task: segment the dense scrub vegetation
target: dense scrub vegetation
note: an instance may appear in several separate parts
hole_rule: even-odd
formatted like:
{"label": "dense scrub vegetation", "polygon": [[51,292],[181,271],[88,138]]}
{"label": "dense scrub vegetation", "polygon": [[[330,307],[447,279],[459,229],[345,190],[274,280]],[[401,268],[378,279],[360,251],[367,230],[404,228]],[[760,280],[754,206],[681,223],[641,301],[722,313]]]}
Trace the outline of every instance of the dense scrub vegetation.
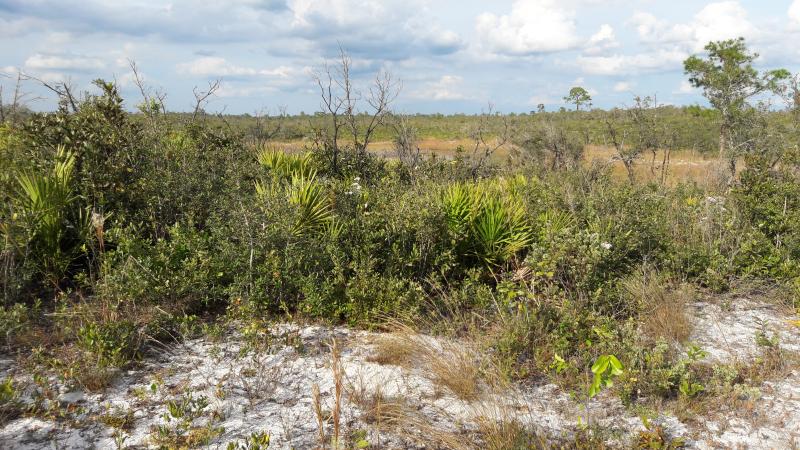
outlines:
{"label": "dense scrub vegetation", "polygon": [[[8,351],[33,355],[31,362],[91,389],[101,387],[111,370],[141,358],[148,350],[231,319],[238,323],[300,317],[373,329],[401,317],[449,316],[451,333],[479,326],[509,378],[551,377],[568,386],[580,382],[599,355],[614,354],[627,369],[618,390],[624,398],[653,395],[664,397],[705,395],[691,383],[712,385],[713,375],[700,373],[674,345],[686,339],[682,305],[697,292],[725,292],[743,281],[778,286],[796,307],[800,298],[800,184],[798,177],[797,116],[792,112],[762,112],[769,120],[751,121],[744,170],[732,181],[722,173],[716,190],[688,181],[677,186],[613,180],[606,168],[580,165],[584,136],[575,123],[588,123],[611,144],[611,127],[631,138],[620,150],[637,149],[632,165],[651,148],[675,145],[674,134],[716,136],[714,111],[638,106],[615,112],[578,112],[514,117],[511,138],[520,157],[504,165],[467,153],[449,159],[386,160],[341,144],[338,165],[332,166],[328,146],[310,146],[307,153],[285,153],[216,118],[167,115],[146,105],[132,115],[113,84],[97,81],[97,91],[73,107],[63,102],[58,112],[30,114],[25,119],[0,125],[0,235],[3,241],[0,275],[4,305],[0,313],[3,346]],[[653,119],[661,134],[653,139]],[[486,124],[502,118],[485,115]]]}

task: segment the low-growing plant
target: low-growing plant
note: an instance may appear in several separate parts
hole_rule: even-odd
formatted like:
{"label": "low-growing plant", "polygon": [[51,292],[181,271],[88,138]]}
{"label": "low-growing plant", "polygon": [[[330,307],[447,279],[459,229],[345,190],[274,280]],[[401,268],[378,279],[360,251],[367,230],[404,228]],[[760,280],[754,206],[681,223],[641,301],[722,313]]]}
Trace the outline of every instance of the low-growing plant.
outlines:
{"label": "low-growing plant", "polygon": [[57,286],[81,251],[80,245],[88,228],[87,215],[78,202],[78,196],[72,187],[76,161],[76,156],[62,147],[58,147],[55,154],[53,167],[49,171],[23,172],[17,174],[18,186],[11,199],[15,209],[9,222],[0,222],[0,231],[6,246],[11,248],[19,258],[29,258],[52,286]]}
{"label": "low-growing plant", "polygon": [[0,381],[0,425],[3,425],[21,415],[23,411],[23,405],[20,399],[20,393],[15,387],[13,379],[9,377]]}
{"label": "low-growing plant", "polygon": [[196,397],[189,393],[185,393],[181,397],[168,401],[166,405],[167,411],[162,414],[163,424],[155,426],[152,435],[153,442],[163,448],[192,447],[207,445],[210,440],[218,436],[224,432],[223,428],[215,426],[212,419],[204,424],[196,424],[197,420],[203,417],[209,404],[208,399],[204,396]]}
{"label": "low-growing plant", "polygon": [[636,449],[657,450],[675,450],[685,448],[685,439],[679,437],[675,438],[669,437],[661,425],[655,423],[645,416],[640,417],[645,430],[639,432],[636,444]]}
{"label": "low-growing plant", "polygon": [[266,450],[270,444],[270,435],[265,432],[253,432],[246,438],[242,440],[228,443],[226,447],[227,450]]}
{"label": "low-growing plant", "polygon": [[623,367],[619,360],[613,355],[600,355],[595,361],[591,368],[593,375],[591,384],[589,388],[589,397],[595,397],[598,393],[605,388],[613,386],[613,379],[623,374]]}
{"label": "low-growing plant", "polygon": [[119,367],[138,355],[139,349],[142,344],[141,339],[133,322],[125,320],[115,322],[103,323],[90,322],[80,328],[77,334],[79,346],[95,355],[97,359],[97,365],[102,368],[109,367]]}

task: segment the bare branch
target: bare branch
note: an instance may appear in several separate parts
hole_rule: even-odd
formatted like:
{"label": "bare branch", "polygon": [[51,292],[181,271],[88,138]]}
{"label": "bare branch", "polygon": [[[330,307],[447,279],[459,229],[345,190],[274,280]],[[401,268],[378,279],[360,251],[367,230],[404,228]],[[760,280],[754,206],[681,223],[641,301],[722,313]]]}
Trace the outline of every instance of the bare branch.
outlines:
{"label": "bare branch", "polygon": [[[401,84],[386,71],[379,71],[369,89],[366,98],[355,88],[351,71],[352,59],[340,45],[339,54],[334,67],[325,62],[321,69],[312,75],[319,89],[321,100],[321,109],[330,119],[328,125],[322,129],[314,128],[316,148],[323,149],[330,161],[333,172],[339,173],[340,138],[343,133],[349,135],[353,150],[359,155],[358,161],[363,161],[370,142],[376,129],[385,124],[391,105],[399,94]],[[367,108],[361,109],[361,101],[366,102]]]}
{"label": "bare branch", "polygon": [[494,112],[494,105],[490,102],[487,108],[481,115],[477,125],[470,133],[473,140],[474,146],[470,158],[472,167],[471,171],[473,178],[477,178],[481,170],[489,160],[494,153],[509,142],[511,137],[511,128],[507,116],[500,116],[500,129],[493,140],[489,142],[488,137],[492,131],[492,122],[497,115]]}
{"label": "bare branch", "polygon": [[25,79],[29,79],[37,82],[44,87],[57,95],[60,107],[67,110],[71,107],[72,112],[77,112],[79,109],[78,105],[79,101],[73,92],[73,86],[69,80],[61,81],[52,84],[31,75],[21,73],[20,75]]}
{"label": "bare branch", "polygon": [[[276,115],[272,116],[269,111],[263,109],[254,113],[255,124],[252,130],[252,137],[256,144],[260,145],[273,139],[283,130],[284,121],[287,117],[287,107],[284,105],[278,107]],[[273,126],[269,126],[271,122],[275,122]]]}
{"label": "bare branch", "polygon": [[626,170],[630,182],[635,184],[635,177],[633,169],[634,162],[638,157],[640,152],[637,147],[626,144],[628,133],[623,124],[620,123],[616,112],[612,112],[611,118],[605,120],[607,130],[607,134],[611,141],[617,153],[617,159],[622,162]]}
{"label": "bare branch", "polygon": [[192,88],[195,99],[195,104],[192,117],[192,121],[194,122],[199,114],[204,110],[204,106],[208,103],[209,99],[218,91],[221,86],[221,79],[218,78],[208,83],[208,88],[205,90],[201,90],[197,87]]}
{"label": "bare branch", "polygon": [[137,87],[141,95],[147,110],[145,113],[150,115],[156,108],[159,113],[166,114],[166,109],[165,104],[166,94],[157,90],[153,90],[147,87],[135,61],[131,59],[128,60],[134,79],[134,83]]}
{"label": "bare branch", "polygon": [[416,130],[410,124],[407,116],[403,115],[399,115],[395,117],[393,125],[396,134],[394,146],[396,156],[400,162],[409,168],[412,175],[414,171],[421,161],[421,150],[417,142],[418,138]]}

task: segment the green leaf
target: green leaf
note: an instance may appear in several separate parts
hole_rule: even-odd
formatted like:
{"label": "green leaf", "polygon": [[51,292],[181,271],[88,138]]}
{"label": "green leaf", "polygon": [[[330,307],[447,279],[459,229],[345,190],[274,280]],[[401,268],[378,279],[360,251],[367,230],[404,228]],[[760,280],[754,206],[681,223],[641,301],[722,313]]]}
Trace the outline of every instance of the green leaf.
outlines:
{"label": "green leaf", "polygon": [[603,355],[598,357],[591,369],[592,372],[597,375],[601,375],[603,373],[607,370],[609,364],[609,360],[607,355]]}

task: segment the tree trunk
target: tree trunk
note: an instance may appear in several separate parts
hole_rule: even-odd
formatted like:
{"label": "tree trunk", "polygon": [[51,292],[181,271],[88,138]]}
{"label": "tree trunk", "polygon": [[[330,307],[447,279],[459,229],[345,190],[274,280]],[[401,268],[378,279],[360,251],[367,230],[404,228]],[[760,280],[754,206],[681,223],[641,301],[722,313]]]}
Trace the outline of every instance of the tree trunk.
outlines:
{"label": "tree trunk", "polygon": [[629,160],[623,159],[623,163],[626,170],[629,181],[632,185],[635,184],[635,177],[633,167],[633,161]]}

